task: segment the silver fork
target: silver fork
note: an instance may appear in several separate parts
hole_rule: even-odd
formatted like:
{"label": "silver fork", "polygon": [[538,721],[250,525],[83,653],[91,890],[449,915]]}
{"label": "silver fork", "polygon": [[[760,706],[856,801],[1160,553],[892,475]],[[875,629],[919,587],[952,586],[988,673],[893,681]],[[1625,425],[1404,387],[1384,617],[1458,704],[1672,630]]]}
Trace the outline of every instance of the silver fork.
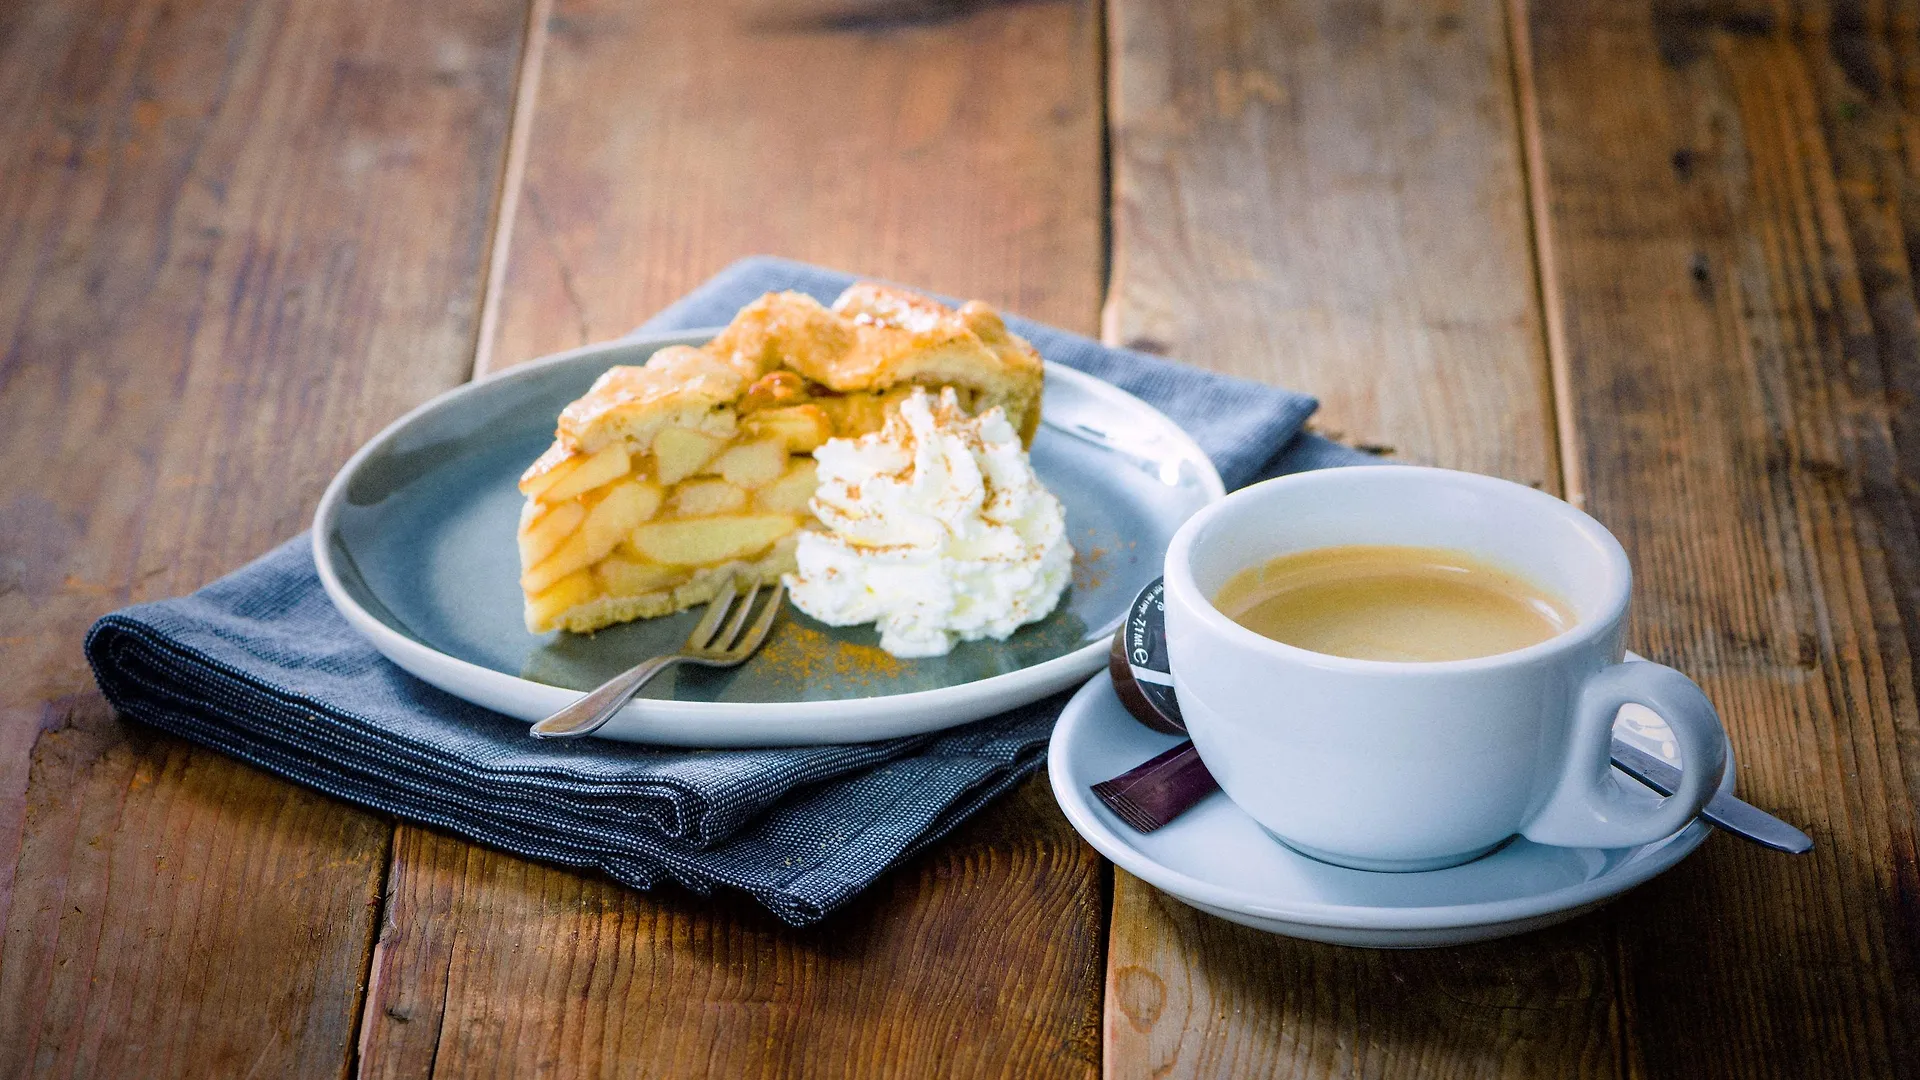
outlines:
{"label": "silver fork", "polygon": [[[616,715],[649,680],[676,663],[689,663],[707,667],[730,668],[745,662],[763,644],[779,612],[784,595],[784,585],[777,583],[767,604],[749,626],[747,621],[762,587],[757,584],[741,599],[734,581],[729,579],[677,653],[660,656],[643,662],[613,678],[565,708],[531,726],[530,735],[544,739],[577,738],[592,734]],[[721,627],[731,608],[733,616]]]}

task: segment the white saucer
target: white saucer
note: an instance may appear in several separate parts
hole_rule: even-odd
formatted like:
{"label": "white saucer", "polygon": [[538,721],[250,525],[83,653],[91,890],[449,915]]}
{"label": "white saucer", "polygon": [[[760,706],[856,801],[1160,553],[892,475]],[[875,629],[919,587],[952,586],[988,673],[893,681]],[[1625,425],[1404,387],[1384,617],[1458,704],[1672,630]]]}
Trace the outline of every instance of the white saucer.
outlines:
{"label": "white saucer", "polygon": [[[1519,839],[1467,865],[1423,873],[1375,873],[1342,868],[1307,858],[1276,842],[1223,794],[1216,792],[1170,824],[1150,835],[1133,831],[1097,800],[1089,789],[1182,741],[1144,728],[1125,711],[1102,672],[1070,699],[1050,741],[1049,774],[1057,801],[1077,832],[1116,865],[1191,906],[1237,923],[1279,934],[1352,946],[1406,948],[1460,944],[1517,934],[1574,918],[1667,869],[1698,847],[1712,827],[1698,820],[1663,840],[1637,848],[1613,850],[1551,848]],[[1616,724],[1616,737],[1671,760],[1673,753],[1665,726],[1649,711],[1630,705]],[[1733,791],[1734,765],[1730,752],[1721,791]]]}

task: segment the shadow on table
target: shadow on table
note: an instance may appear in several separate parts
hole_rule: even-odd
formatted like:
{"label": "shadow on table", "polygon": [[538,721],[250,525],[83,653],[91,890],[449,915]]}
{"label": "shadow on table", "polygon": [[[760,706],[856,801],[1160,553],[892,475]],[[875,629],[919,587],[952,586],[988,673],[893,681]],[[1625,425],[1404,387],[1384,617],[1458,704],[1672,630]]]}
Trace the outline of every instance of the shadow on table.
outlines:
{"label": "shadow on table", "polygon": [[[1115,945],[1113,1052],[1159,1067],[1177,1059],[1191,1073],[1193,1053],[1279,1070],[1311,1060],[1342,1060],[1360,1076],[1392,1071],[1433,1075],[1773,1075],[1793,1077],[1899,1075],[1889,1034],[1920,1018],[1876,1015],[1883,1003],[1905,1001],[1907,1013],[1920,1012],[1916,996],[1892,984],[1915,973],[1914,912],[1861,861],[1844,861],[1830,849],[1806,858],[1782,856],[1715,834],[1692,859],[1607,907],[1557,927],[1498,941],[1434,950],[1382,951],[1351,949],[1271,936],[1201,914],[1147,887],[1151,941],[1144,948]],[[1700,1030],[1743,1032],[1743,1045],[1710,1045],[1696,1036]],[[1909,942],[1903,956],[1876,955],[1866,942]],[[1181,957],[1198,978],[1170,981]],[[1859,925],[1868,910],[1887,922],[1876,929]],[[1701,986],[1738,987],[1738,993],[1702,994]]]}

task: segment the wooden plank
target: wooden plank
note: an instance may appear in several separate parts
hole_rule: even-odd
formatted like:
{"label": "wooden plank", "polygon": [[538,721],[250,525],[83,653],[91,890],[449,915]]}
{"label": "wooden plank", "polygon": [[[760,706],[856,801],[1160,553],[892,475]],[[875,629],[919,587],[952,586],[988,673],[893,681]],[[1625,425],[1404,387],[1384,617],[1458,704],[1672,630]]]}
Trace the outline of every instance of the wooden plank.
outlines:
{"label": "wooden plank", "polygon": [[[1393,446],[1401,459],[1487,472],[1557,490],[1558,471],[1506,22],[1496,0],[1445,5],[1122,1],[1113,6],[1114,281],[1105,319],[1110,339],[1319,394],[1327,427],[1357,441]],[[1589,920],[1516,940],[1438,952],[1378,953],[1275,938],[1200,913],[1117,871],[1110,943],[1105,1031],[1109,1075],[1587,1076],[1617,1073],[1616,988],[1606,928]]]}
{"label": "wooden plank", "polygon": [[1103,283],[1098,10],[1091,0],[1056,0],[1031,10],[1000,10],[998,5],[790,0],[632,5],[609,0],[559,0],[549,24],[548,56],[501,300],[499,336],[487,344],[493,368],[622,334],[738,256],[772,253],[936,288],[1091,333]]}
{"label": "wooden plank", "polygon": [[1526,213],[1526,198],[1503,13],[1495,0],[1360,5],[1300,0],[1277,4],[1213,0],[1199,4],[1120,0],[1112,14],[1114,271],[1104,330],[1112,341],[1317,394],[1321,429],[1358,443],[1391,446],[1400,459],[1491,473],[1548,485],[1557,472]]}
{"label": "wooden plank", "polygon": [[362,1039],[364,1076],[519,1074],[656,1076],[926,1075],[1089,1076],[1095,1070],[1103,897],[1096,860],[1066,829],[1044,783],[1030,783],[815,929],[792,931],[743,897],[702,900],[678,892],[636,893],[603,880],[498,854],[424,829],[402,828],[397,835],[389,907],[376,954]]}
{"label": "wooden plank", "polygon": [[[624,332],[734,258],[760,252],[803,258],[984,299],[1073,329],[1094,330],[1103,269],[1098,9],[1088,2],[1017,5],[628,4],[605,0],[558,0],[551,19],[514,229],[498,287],[499,335],[483,348],[492,367]],[[1100,860],[1070,831],[1039,777],[816,929],[794,932],[739,898],[696,899],[671,888],[647,895],[404,827],[399,834],[363,1030],[364,1070],[371,1075],[498,1073],[690,1075],[1090,1075],[1096,1066],[1104,900]]]}
{"label": "wooden plank", "polygon": [[0,779],[0,1075],[333,1076],[347,1071],[391,833],[387,822],[115,718],[93,687],[79,644],[91,619],[121,604],[188,591],[302,529],[325,482],[350,451],[400,410],[466,377],[524,8],[509,0],[446,0],[437,4],[63,0],[0,9],[0,383]]}
{"label": "wooden plank", "polygon": [[1920,756],[1912,648],[1920,611],[1920,543],[1914,517],[1919,327],[1913,269],[1917,61],[1912,10],[1809,5],[1788,28],[1770,5],[1535,5],[1526,11],[1553,265],[1567,348],[1565,394],[1581,424],[1588,507],[1619,534],[1637,565],[1634,648],[1690,671],[1723,708],[1747,797],[1809,827],[1819,845],[1808,859],[1789,859],[1723,840],[1618,906],[1629,1062],[1642,1075],[1704,1077],[1894,1076],[1920,1072],[1920,868],[1915,845]]}

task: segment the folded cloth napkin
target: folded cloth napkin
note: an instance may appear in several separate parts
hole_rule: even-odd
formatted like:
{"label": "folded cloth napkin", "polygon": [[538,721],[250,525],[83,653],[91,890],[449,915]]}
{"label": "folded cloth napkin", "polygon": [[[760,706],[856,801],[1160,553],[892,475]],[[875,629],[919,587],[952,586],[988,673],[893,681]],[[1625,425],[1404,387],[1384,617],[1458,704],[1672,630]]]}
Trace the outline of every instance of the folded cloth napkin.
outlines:
{"label": "folded cloth napkin", "polygon": [[[104,695],[123,713],[354,803],[434,826],[524,856],[601,871],[637,889],[672,879],[701,894],[723,885],[748,892],[789,924],[809,925],[843,904],[893,866],[937,839],[1038,767],[1065,694],[948,732],[870,744],[730,751],[659,749],[603,741],[547,742],[528,739],[524,725],[435,690],[386,661],[340,617],[321,590],[304,535],[189,596],[126,608],[96,622],[85,647]],[[1212,457],[1231,487],[1273,473],[1365,460],[1364,456],[1301,432],[1313,399],[1248,382],[1215,376],[1013,318],[1011,325],[1049,357],[1127,388],[1177,418]],[[831,300],[852,277],[784,260],[750,259],[734,265],[647,324],[647,331],[724,324],[738,307],[767,290],[792,288]]]}

